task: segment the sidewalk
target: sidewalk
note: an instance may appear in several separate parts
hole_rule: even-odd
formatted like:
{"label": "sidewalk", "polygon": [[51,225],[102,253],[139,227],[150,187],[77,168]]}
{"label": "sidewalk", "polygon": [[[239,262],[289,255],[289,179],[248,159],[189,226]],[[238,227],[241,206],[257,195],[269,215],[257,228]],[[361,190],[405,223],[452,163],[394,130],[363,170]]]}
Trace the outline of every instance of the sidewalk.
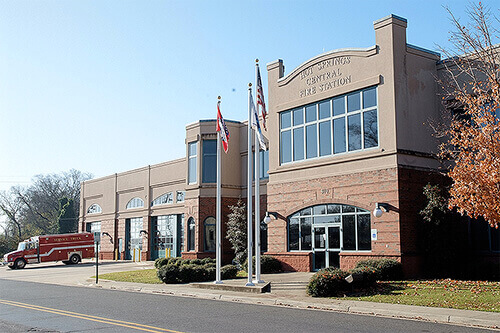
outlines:
{"label": "sidewalk", "polygon": [[[42,266],[38,265],[28,265],[26,269],[20,270],[0,269],[0,278],[64,285],[99,288],[104,289],[198,298],[233,302],[287,307],[301,309],[332,311],[356,314],[420,320],[486,328],[500,331],[500,313],[405,305],[319,298],[307,297],[305,289],[308,281],[313,274],[298,272],[274,274],[262,274],[262,279],[271,286],[271,292],[265,293],[256,293],[237,291],[243,289],[248,279],[224,280],[222,285],[217,285],[215,289],[204,289],[196,287],[195,284],[146,284],[112,281],[99,279],[99,283],[95,285],[95,278],[90,277],[96,274],[94,262],[88,261],[81,265],[73,266],[67,266],[56,263]],[[99,270],[99,275],[112,272],[147,269],[154,268],[153,262],[142,262],[138,263],[128,262],[100,261]],[[204,283],[213,286],[213,283]]]}
{"label": "sidewalk", "polygon": [[208,283],[217,289],[202,289],[192,284],[153,285],[102,280],[96,286],[93,280],[87,279],[83,284],[87,286],[109,289],[188,297],[194,297],[206,299],[275,306],[281,306],[304,309],[343,312],[357,314],[421,320],[494,329],[500,331],[500,313],[405,305],[344,300],[336,300],[321,298],[314,298],[307,295],[305,289],[308,282],[313,273],[291,272],[276,274],[262,274],[262,279],[271,285],[271,292],[262,293],[234,291],[233,287],[244,288],[247,279],[224,280],[222,285],[216,285],[212,282]]}

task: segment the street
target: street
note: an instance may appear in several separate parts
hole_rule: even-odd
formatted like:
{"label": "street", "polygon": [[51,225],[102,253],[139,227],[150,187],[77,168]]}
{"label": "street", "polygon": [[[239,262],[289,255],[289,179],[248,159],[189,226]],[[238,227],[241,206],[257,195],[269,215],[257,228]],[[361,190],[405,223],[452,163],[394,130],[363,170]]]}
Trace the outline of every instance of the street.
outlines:
{"label": "street", "polygon": [[28,331],[43,332],[81,332],[88,331],[113,332],[285,332],[458,332],[479,332],[484,330],[434,323],[356,315],[322,311],[303,310],[257,305],[235,303],[192,298],[148,294],[80,287],[75,287],[0,279],[0,330],[7,332],[24,332]]}

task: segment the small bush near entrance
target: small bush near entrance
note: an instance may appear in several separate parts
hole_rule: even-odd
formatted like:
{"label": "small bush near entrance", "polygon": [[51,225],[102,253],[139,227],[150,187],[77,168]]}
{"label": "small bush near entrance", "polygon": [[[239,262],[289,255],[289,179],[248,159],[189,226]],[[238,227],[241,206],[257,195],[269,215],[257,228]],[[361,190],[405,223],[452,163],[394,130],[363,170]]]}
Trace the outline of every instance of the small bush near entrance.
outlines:
{"label": "small bush near entrance", "polygon": [[401,263],[393,259],[378,259],[380,260],[372,259],[365,260],[361,260],[356,264],[355,268],[363,268],[365,267],[375,269],[376,273],[376,279],[380,281],[391,281],[400,280],[403,278],[403,274],[402,267]]}
{"label": "small bush near entrance", "polygon": [[372,286],[376,283],[377,278],[376,277],[376,270],[373,268],[364,266],[366,267],[362,267],[354,268],[348,272],[353,276],[352,288],[356,289],[361,288],[368,288]]}
{"label": "small bush near entrance", "polygon": [[[281,266],[281,262],[277,259],[274,257],[266,255],[262,255],[264,256],[261,256],[261,273],[267,274],[272,273],[278,273],[282,271]],[[247,259],[242,266],[242,270],[247,271],[248,271],[248,264]],[[252,262],[253,261],[253,270],[255,273],[255,257],[254,255]]]}
{"label": "small bush near entrance", "polygon": [[350,274],[337,268],[327,268],[319,271],[311,277],[306,290],[308,295],[315,297],[322,297],[341,296],[345,294],[351,287],[345,279],[345,278]]}

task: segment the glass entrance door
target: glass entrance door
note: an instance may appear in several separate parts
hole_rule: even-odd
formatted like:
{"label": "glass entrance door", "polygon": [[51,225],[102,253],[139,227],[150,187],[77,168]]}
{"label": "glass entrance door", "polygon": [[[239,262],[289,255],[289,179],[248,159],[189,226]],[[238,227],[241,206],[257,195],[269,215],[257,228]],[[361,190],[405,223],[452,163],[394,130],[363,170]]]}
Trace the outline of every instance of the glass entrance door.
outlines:
{"label": "glass entrance door", "polygon": [[319,270],[329,266],[339,267],[339,253],[341,248],[340,225],[326,225],[324,226],[315,226],[313,231],[314,233],[313,256],[313,270]]}

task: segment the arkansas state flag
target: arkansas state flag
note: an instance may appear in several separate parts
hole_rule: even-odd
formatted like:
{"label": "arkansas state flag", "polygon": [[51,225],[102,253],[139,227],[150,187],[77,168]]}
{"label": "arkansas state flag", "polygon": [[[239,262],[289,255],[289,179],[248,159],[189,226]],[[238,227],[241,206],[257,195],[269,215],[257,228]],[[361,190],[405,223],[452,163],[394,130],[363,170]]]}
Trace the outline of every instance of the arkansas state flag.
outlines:
{"label": "arkansas state flag", "polygon": [[220,111],[220,100],[217,105],[217,124],[216,131],[219,132],[220,137],[222,142],[223,148],[226,154],[228,151],[228,143],[229,137],[230,135]]}

